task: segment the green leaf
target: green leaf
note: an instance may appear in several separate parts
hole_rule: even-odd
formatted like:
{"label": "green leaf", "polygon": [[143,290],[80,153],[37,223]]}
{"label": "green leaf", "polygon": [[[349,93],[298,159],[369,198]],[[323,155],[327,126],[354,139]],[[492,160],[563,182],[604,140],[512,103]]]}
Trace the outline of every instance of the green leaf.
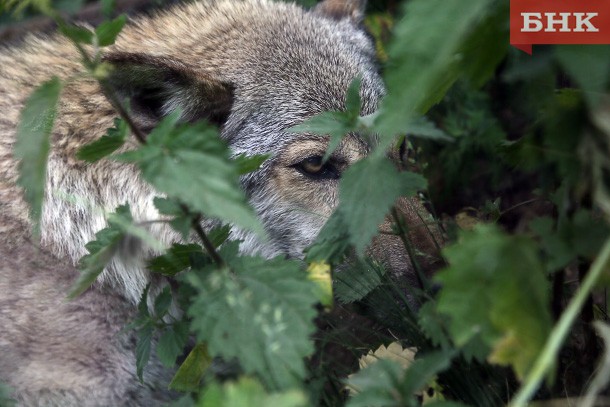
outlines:
{"label": "green leaf", "polygon": [[347,403],[347,407],[390,406],[413,406],[420,405],[416,398],[416,394],[420,393],[426,386],[432,382],[437,374],[447,369],[455,352],[438,352],[430,353],[417,359],[404,370],[397,362],[387,359],[380,359],[366,368],[351,376],[348,382],[348,386],[357,392]]}
{"label": "green leaf", "polygon": [[50,145],[50,135],[54,124],[58,101],[62,85],[58,78],[54,77],[37,88],[25,102],[25,106],[21,113],[17,131],[15,147],[15,157],[20,160],[18,184],[24,188],[24,196],[30,207],[30,216],[33,222],[35,235],[39,234],[40,220],[46,181],[47,161]]}
{"label": "green leaf", "polygon": [[239,184],[237,168],[229,158],[229,150],[219,136],[217,131],[205,123],[175,125],[179,115],[173,114],[165,118],[149,135],[146,143],[137,150],[122,154],[117,159],[137,164],[141,171],[143,178],[161,192],[187,205],[196,212],[200,212],[207,216],[230,222],[247,229],[262,233],[262,225],[247,202]]}
{"label": "green leaf", "polygon": [[358,253],[362,254],[372,238],[376,233],[378,226],[383,220],[392,205],[399,196],[406,196],[413,195],[419,190],[426,188],[426,181],[422,176],[409,172],[400,172],[383,156],[371,156],[350,166],[343,175],[339,188],[339,195],[341,204],[338,209],[343,215],[350,237],[350,241],[355,247]]}
{"label": "green leaf", "polygon": [[348,89],[346,99],[346,111],[327,111],[312,117],[300,124],[290,128],[289,131],[296,133],[307,133],[321,135],[328,135],[330,138],[328,146],[323,159],[324,163],[339,145],[344,135],[350,132],[357,131],[360,123],[359,118],[361,103],[359,93],[361,85],[361,77],[356,77],[351,83]]}
{"label": "green leaf", "polygon": [[346,304],[354,302],[362,299],[381,284],[381,278],[384,274],[385,270],[377,265],[370,262],[352,258],[346,261],[345,266],[335,272],[333,276],[333,283],[335,295],[341,303]]}
{"label": "green leaf", "polygon": [[473,231],[463,233],[460,242],[443,250],[450,265],[435,277],[443,286],[438,301],[438,311],[450,317],[449,332],[455,343],[460,347],[477,336],[493,350],[489,360],[502,364],[511,364],[519,378],[524,377],[543,347],[551,326],[551,318],[548,306],[549,289],[545,273],[537,256],[537,245],[528,238],[517,236],[507,236],[491,225],[479,225]]}
{"label": "green leaf", "polygon": [[267,260],[256,257],[235,257],[238,246],[226,244],[219,253],[227,262],[232,271],[220,270],[215,272],[189,273],[186,280],[199,292],[187,313],[193,318],[192,328],[197,334],[198,339],[208,343],[210,354],[228,359],[238,358],[246,373],[256,373],[271,388],[281,389],[299,385],[306,375],[303,359],[314,351],[310,336],[316,330],[312,320],[316,314],[313,307],[316,302],[315,285],[310,281],[298,262],[278,258]]}
{"label": "green leaf", "polygon": [[151,347],[152,343],[152,336],[154,328],[152,320],[148,320],[143,326],[138,329],[138,337],[136,345],[136,370],[137,376],[142,383],[143,381],[143,372],[150,358]]}
{"label": "green leaf", "polygon": [[424,333],[436,347],[437,345],[442,349],[447,349],[450,347],[451,343],[446,331],[446,319],[437,312],[435,302],[431,301],[428,301],[418,310],[418,323]]}
{"label": "green leaf", "polygon": [[[397,406],[409,405],[407,400],[403,400],[400,396],[401,394],[396,388],[397,383],[399,383],[403,374],[403,369],[397,362],[385,359],[380,360],[351,376],[347,383],[350,389],[354,389],[357,393],[349,399],[346,405],[348,407],[392,406]],[[415,395],[411,395],[409,399],[414,406],[415,404]]]}
{"label": "green leaf", "polygon": [[309,263],[320,261],[325,261],[331,264],[338,264],[343,261],[343,257],[349,247],[349,243],[347,227],[342,215],[339,211],[335,211],[327,221],[319,233],[315,241],[307,250],[306,261]]}
{"label": "green leaf", "polygon": [[98,45],[101,47],[108,46],[114,44],[116,38],[120,32],[127,21],[127,17],[123,14],[110,21],[106,21],[101,24],[95,29],[95,33],[97,37],[98,41]]}
{"label": "green leaf", "polygon": [[169,309],[172,303],[172,294],[169,286],[166,286],[161,292],[155,299],[154,305],[154,309],[155,317],[159,319],[165,315]]}
{"label": "green leaf", "polygon": [[180,321],[169,326],[164,329],[160,337],[156,347],[156,352],[159,359],[165,366],[172,367],[176,362],[177,357],[182,354],[189,338],[189,327],[187,321]]}
{"label": "green leaf", "polygon": [[448,135],[442,130],[437,127],[435,123],[424,117],[420,117],[408,123],[405,127],[403,131],[410,136],[435,140],[449,141],[453,141],[453,138]]}
{"label": "green leaf", "polygon": [[215,382],[211,383],[204,391],[198,405],[202,407],[265,407],[304,407],[310,405],[305,394],[300,390],[294,389],[279,393],[267,393],[264,388],[259,382],[252,378],[246,377],[242,377],[236,382],[223,383],[222,386]]}
{"label": "green leaf", "polygon": [[199,390],[200,383],[212,360],[208,353],[207,346],[204,344],[197,344],[191,351],[176,373],[168,387],[174,390],[186,392],[196,391]]}
{"label": "green leaf", "polygon": [[122,147],[126,139],[128,132],[128,128],[127,124],[123,119],[115,118],[113,128],[108,129],[107,133],[98,140],[95,141],[80,148],[77,154],[77,158],[89,162],[95,162],[109,155],[121,147]]}
{"label": "green leaf", "polygon": [[76,43],[83,44],[92,44],[94,36],[93,32],[87,28],[80,26],[69,24],[59,24],[59,31],[65,36]]}
{"label": "green leaf", "polygon": [[191,266],[191,259],[195,256],[205,256],[205,253],[199,245],[195,244],[189,244],[187,245],[174,243],[165,254],[151,259],[147,263],[147,269],[153,272],[162,274],[166,276],[173,276]]}
{"label": "green leaf", "polygon": [[16,406],[16,400],[14,400],[11,396],[12,392],[13,394],[13,389],[7,385],[1,382],[0,383],[0,405],[7,407],[12,407]]}
{"label": "green leaf", "polygon": [[408,367],[402,380],[400,387],[401,392],[406,396],[410,395],[422,390],[430,383],[434,380],[435,375],[449,368],[451,360],[456,352],[448,351],[446,352],[433,352],[415,360],[413,364]]}
{"label": "green leaf", "polygon": [[[414,0],[406,3],[404,17],[398,21],[394,30],[395,36],[389,48],[390,59],[384,76],[388,87],[388,94],[384,101],[374,129],[385,138],[384,146],[388,145],[396,134],[403,132],[404,127],[415,117],[425,113],[429,107],[440,100],[447,90],[460,75],[460,52],[465,42],[487,12],[491,0],[474,0],[466,2],[459,0]],[[444,27],[441,31],[429,27]]]}
{"label": "green leaf", "polygon": [[152,202],[161,214],[174,216],[170,221],[170,224],[174,230],[180,233],[183,239],[187,240],[192,230],[192,225],[195,215],[191,213],[175,199],[170,199],[159,197],[155,197]]}
{"label": "green leaf", "polygon": [[265,160],[266,161],[271,155],[269,154],[265,154],[249,156],[245,154],[241,154],[233,158],[233,160],[236,164],[239,175],[244,175],[252,172],[258,170]]}
{"label": "green leaf", "polygon": [[554,47],[555,56],[560,64],[582,89],[590,106],[595,106],[601,97],[606,91],[609,79],[607,73],[610,69],[610,46],[597,44],[593,45],[561,45]]}
{"label": "green leaf", "polygon": [[86,291],[103,271],[115,254],[119,244],[126,234],[126,225],[132,224],[132,219],[128,205],[120,205],[116,211],[108,216],[108,226],[96,233],[95,240],[87,243],[85,247],[89,253],[81,258],[79,263],[80,275],[70,290],[67,298],[72,299]]}

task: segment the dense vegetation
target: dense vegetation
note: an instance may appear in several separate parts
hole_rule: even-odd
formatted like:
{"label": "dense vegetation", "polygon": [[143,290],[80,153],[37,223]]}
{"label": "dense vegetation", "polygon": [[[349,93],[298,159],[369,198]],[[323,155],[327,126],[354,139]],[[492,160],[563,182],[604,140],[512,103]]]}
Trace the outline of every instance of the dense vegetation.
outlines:
{"label": "dense vegetation", "polygon": [[[210,216],[254,230],[261,228],[238,187],[238,175],[254,170],[265,157],[231,159],[216,130],[204,124],[182,126],[172,115],[162,122],[135,151],[117,158],[138,165],[144,178],[168,197],[154,202],[161,213],[172,216],[171,224],[186,236],[193,227],[205,245],[177,244],[149,264],[151,270],[176,279],[182,287],[178,301],[187,312],[182,320],[166,321],[172,295],[168,289],[155,298],[152,312],[146,305],[147,292],[143,293],[139,319],[130,326],[139,332],[138,376],[150,357],[152,335],[160,335],[157,355],[167,366],[180,365],[170,387],[186,393],[177,405],[246,405],[275,406],[326,405],[459,406],[525,405],[528,401],[582,396],[579,405],[592,405],[610,379],[610,363],[602,355],[603,343],[610,341],[605,294],[608,283],[610,195],[610,106],[607,91],[610,68],[610,49],[606,46],[537,46],[532,57],[508,46],[508,2],[499,0],[411,0],[403,2],[372,2],[366,24],[376,41],[388,92],[377,115],[360,118],[357,92],[349,92],[346,112],[328,112],[302,125],[331,136],[334,144],[348,131],[379,135],[380,142],[370,156],[346,171],[340,185],[341,204],[307,254],[306,262],[239,256],[237,242],[227,242],[228,226],[206,232],[197,227],[200,216]],[[418,192],[431,209],[447,240],[443,253],[447,263],[426,286],[433,288],[409,292],[420,304],[415,308],[392,278],[365,258],[364,250],[397,196]],[[26,158],[21,180],[36,214],[42,200],[45,161],[28,158],[45,156],[50,128],[46,119],[53,116],[61,83],[54,79],[36,90],[23,113],[22,137],[39,137],[40,144],[18,144],[17,154]],[[127,205],[108,216],[108,227],[98,233],[81,265],[83,275],[70,295],[84,291],[102,270],[122,236],[135,233],[153,246],[154,240],[132,221]],[[59,21],[62,32],[78,45],[96,40],[100,46],[112,44],[125,19],[107,20],[93,32],[67,24],[45,1],[36,0],[39,10]],[[124,116],[105,137],[80,151],[83,160],[107,159],[131,135]],[[403,141],[407,134],[406,171],[396,172],[384,152]],[[329,295],[331,269],[355,252],[355,266],[333,279],[334,302]],[[97,57],[81,49],[87,70],[103,83],[105,78]],[[197,189],[185,181],[201,162],[213,163]],[[216,192],[205,185],[220,180],[232,188]],[[199,161],[179,160],[185,150]],[[185,349],[191,334],[198,344]],[[357,360],[371,351],[376,355],[361,360],[361,370]]]}

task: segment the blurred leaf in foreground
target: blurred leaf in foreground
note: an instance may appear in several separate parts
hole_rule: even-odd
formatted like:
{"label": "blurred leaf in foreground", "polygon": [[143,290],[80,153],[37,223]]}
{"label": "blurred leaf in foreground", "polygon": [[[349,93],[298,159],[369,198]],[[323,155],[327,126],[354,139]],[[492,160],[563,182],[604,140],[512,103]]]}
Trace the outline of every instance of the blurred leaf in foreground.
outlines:
{"label": "blurred leaf in foreground", "polygon": [[450,265],[435,277],[443,286],[438,301],[438,310],[451,318],[448,330],[457,346],[462,346],[478,335],[492,351],[489,357],[491,362],[511,365],[521,379],[528,371],[543,347],[551,328],[551,316],[548,308],[549,290],[546,274],[538,258],[537,245],[530,239],[518,236],[508,236],[492,225],[477,225],[473,230],[462,234],[459,242],[443,250]]}

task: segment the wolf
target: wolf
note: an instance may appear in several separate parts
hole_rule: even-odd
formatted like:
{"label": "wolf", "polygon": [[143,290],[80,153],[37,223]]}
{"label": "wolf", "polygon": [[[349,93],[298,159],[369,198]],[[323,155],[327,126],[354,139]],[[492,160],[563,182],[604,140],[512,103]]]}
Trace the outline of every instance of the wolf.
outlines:
{"label": "wolf", "polygon": [[[129,164],[106,160],[86,164],[75,157],[80,147],[101,137],[118,114],[96,81],[85,76],[75,47],[62,36],[30,36],[19,46],[0,48],[0,205],[0,381],[12,386],[17,404],[25,406],[157,406],[171,399],[173,395],[165,390],[171,374],[153,359],[144,373],[144,385],[135,378],[134,337],[123,332],[124,325],[135,317],[136,305],[145,287],[163,287],[163,278],[149,274],[144,264],[151,250],[137,245],[119,251],[93,287],[70,303],[63,299],[78,273],[75,265],[86,252],[84,247],[106,223],[106,215],[127,201],[136,222],[160,218],[152,202],[156,193]],[[303,259],[303,250],[312,243],[338,203],[338,184],[343,170],[369,153],[370,145],[356,134],[348,134],[326,162],[322,160],[330,138],[324,135],[291,133],[290,128],[323,111],[344,109],[347,91],[354,78],[361,78],[362,115],[374,113],[385,91],[375,59],[375,48],[362,26],[364,0],[324,0],[308,11],[295,4],[258,0],[209,0],[181,5],[130,22],[104,54],[104,60],[112,65],[109,80],[121,99],[128,100],[135,124],[146,134],[167,114],[180,110],[182,122],[192,122],[204,119],[217,125],[234,154],[271,154],[257,171],[242,177],[241,184],[269,236],[265,240],[235,228],[230,238],[242,240],[242,252],[270,257],[281,255]],[[17,186],[18,163],[13,154],[19,112],[34,88],[54,75],[65,81],[52,134],[39,242],[33,240],[23,191]],[[368,252],[408,282],[414,279],[412,263],[399,238],[389,233],[376,236]],[[417,199],[400,198],[395,206],[409,225],[417,253],[436,253],[436,241],[421,224],[424,209]],[[181,239],[167,225],[150,223],[150,233],[166,245]],[[432,268],[430,256],[420,256],[424,269]],[[390,231],[389,219],[379,229]]]}

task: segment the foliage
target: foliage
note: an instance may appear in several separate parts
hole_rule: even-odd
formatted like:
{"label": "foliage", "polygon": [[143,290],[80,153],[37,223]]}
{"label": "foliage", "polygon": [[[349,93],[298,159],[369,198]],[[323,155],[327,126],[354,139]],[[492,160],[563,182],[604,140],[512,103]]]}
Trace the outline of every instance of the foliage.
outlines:
{"label": "foliage", "polygon": [[45,182],[46,178],[47,156],[49,152],[50,144],[49,138],[53,128],[56,112],[56,107],[61,89],[61,83],[57,78],[53,78],[39,87],[28,99],[21,113],[20,122],[17,132],[17,139],[15,147],[15,156],[20,160],[20,167],[19,184],[24,188],[26,201],[30,204],[30,215],[34,223],[34,232],[39,234],[39,224],[41,216]]}
{"label": "foliage", "polygon": [[[138,333],[137,374],[140,379],[153,350],[164,364],[171,366],[185,354],[170,387],[190,394],[183,403],[203,405],[421,405],[420,390],[435,385],[440,397],[429,406],[524,404],[530,399],[581,395],[592,374],[601,349],[590,322],[608,317],[594,291],[608,288],[610,189],[608,184],[610,119],[607,100],[610,46],[535,47],[533,58],[508,49],[508,7],[506,2],[491,0],[409,0],[399,12],[389,6],[366,20],[374,29],[377,48],[382,57],[388,93],[377,114],[359,117],[358,79],[351,84],[344,112],[326,112],[294,127],[292,131],[331,135],[326,159],[346,132],[357,132],[372,143],[371,155],[346,170],[339,184],[340,204],[306,253],[309,275],[303,262],[278,257],[267,259],[239,255],[238,242],[228,241],[230,225],[202,231],[199,221],[204,217],[262,233],[262,229],[239,186],[239,176],[256,170],[267,157],[232,156],[214,128],[204,123],[182,124],[176,115],[167,116],[138,147],[114,156],[132,132],[126,109],[105,136],[80,150],[78,158],[91,162],[108,158],[136,164],[143,178],[164,195],[153,202],[166,221],[188,241],[163,248],[132,221],[126,205],[107,216],[109,226],[97,233],[81,263],[82,275],[69,295],[75,296],[87,289],[114,255],[122,240],[136,237],[160,253],[148,261],[148,270],[173,279],[180,291],[143,292],[137,319],[130,325]],[[423,189],[432,200],[441,227],[450,241],[443,251],[447,264],[424,290],[408,289],[365,255],[368,245],[398,196],[415,195]],[[37,89],[22,111],[16,154],[21,160],[20,184],[24,187],[35,223],[40,217],[50,133],[62,84],[56,78]],[[76,44],[90,75],[103,83],[102,48],[113,43],[125,21],[121,16],[92,29],[67,24],[50,7],[50,2],[30,1],[58,20],[61,32]],[[355,365],[358,354],[395,340],[421,349],[415,362],[407,368],[384,359],[356,373]],[[586,404],[605,392],[610,362],[605,356],[587,394]],[[407,153],[398,170],[386,155],[387,149],[402,144]],[[350,359],[337,364],[325,346],[341,346]],[[228,380],[214,368],[216,363],[235,364]],[[344,389],[347,374],[355,373],[347,382],[359,392],[347,398]],[[81,44],[97,43],[98,53],[90,56]],[[607,324],[596,323],[600,336],[608,343]],[[187,312],[178,319],[169,309],[176,304]],[[580,374],[567,381],[570,365],[575,365]],[[386,42],[385,23],[393,28],[393,40]],[[334,303],[329,299],[329,269],[332,276]],[[332,311],[315,312],[319,301]],[[397,227],[393,230],[408,242],[409,237]],[[468,222],[458,221],[467,212]],[[198,343],[188,345],[191,335]]]}

